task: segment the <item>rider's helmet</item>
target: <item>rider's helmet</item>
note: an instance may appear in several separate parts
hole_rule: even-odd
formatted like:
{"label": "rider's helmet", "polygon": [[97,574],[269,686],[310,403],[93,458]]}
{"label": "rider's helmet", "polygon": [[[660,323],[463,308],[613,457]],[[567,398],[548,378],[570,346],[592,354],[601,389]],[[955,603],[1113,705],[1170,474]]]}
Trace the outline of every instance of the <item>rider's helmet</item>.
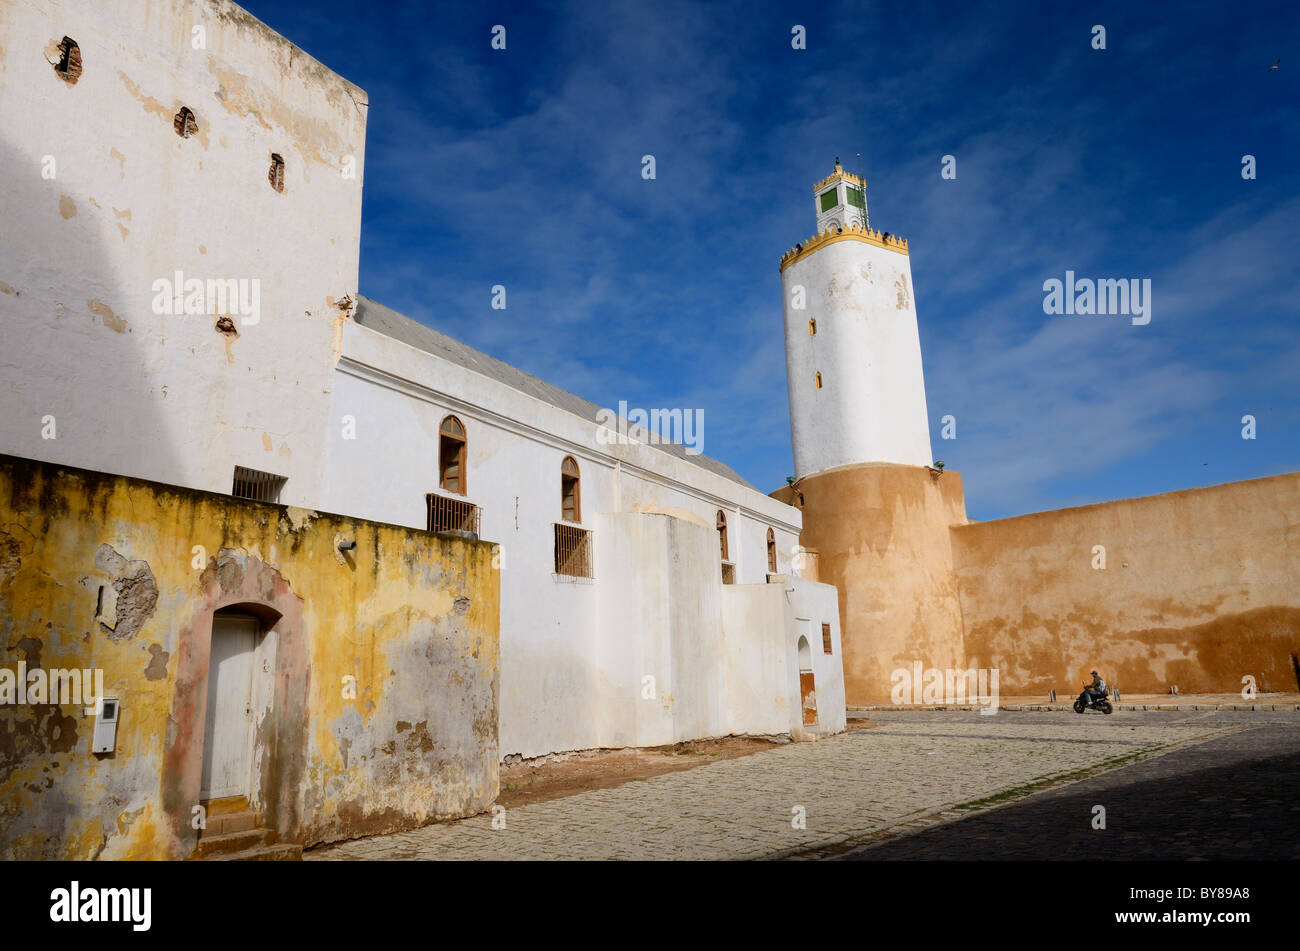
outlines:
{"label": "rider's helmet", "polygon": [[1098,671],[1094,669],[1094,670],[1091,671],[1091,674],[1095,676],[1098,675]]}

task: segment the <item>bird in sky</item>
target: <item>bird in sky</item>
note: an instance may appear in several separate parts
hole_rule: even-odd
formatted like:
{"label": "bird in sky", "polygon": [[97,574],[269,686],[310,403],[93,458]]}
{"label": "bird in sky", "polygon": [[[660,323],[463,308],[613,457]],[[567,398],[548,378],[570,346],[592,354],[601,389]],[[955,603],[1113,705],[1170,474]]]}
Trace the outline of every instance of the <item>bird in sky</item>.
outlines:
{"label": "bird in sky", "polygon": [[1280,66],[1281,61],[1280,57],[1273,65],[1269,67],[1268,71],[1273,71],[1277,70]]}

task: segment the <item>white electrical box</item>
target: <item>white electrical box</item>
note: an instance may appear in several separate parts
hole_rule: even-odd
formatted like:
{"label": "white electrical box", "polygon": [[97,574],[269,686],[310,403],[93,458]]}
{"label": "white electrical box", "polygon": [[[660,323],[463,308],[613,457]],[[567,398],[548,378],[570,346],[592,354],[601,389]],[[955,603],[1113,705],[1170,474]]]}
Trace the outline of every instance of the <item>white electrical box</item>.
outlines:
{"label": "white electrical box", "polygon": [[103,697],[99,704],[98,714],[94,728],[92,753],[108,753],[114,751],[117,726],[120,712],[120,704],[117,698]]}

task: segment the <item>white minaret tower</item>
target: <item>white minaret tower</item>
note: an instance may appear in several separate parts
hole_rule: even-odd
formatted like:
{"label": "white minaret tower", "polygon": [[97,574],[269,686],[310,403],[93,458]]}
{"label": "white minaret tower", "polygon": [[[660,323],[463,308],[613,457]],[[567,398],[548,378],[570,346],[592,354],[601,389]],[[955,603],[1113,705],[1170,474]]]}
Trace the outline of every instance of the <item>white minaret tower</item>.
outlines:
{"label": "white minaret tower", "polygon": [[863,179],[844,171],[837,158],[833,174],[813,187],[819,233],[786,253],[781,260],[788,385],[796,478],[851,464],[876,463],[929,467],[932,461],[921,355],[907,240],[869,229]]}

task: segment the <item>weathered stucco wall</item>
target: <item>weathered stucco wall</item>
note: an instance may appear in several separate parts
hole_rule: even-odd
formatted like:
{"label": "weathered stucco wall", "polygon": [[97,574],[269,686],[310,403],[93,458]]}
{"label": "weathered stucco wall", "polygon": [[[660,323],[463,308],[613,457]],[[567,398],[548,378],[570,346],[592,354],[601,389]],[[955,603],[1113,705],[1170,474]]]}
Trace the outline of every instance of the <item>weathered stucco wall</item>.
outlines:
{"label": "weathered stucco wall", "polygon": [[962,619],[952,567],[949,526],[966,522],[961,476],[955,472],[938,473],[924,467],[872,464],[843,467],[808,476],[772,495],[802,505],[803,516],[802,546],[817,550],[817,580],[835,586],[839,593],[839,614],[843,632],[843,663],[846,703],[851,706],[889,702],[892,670],[921,661],[925,667],[967,666],[962,659]]}
{"label": "weathered stucco wall", "polygon": [[[7,858],[179,858],[191,854],[197,833],[190,826],[202,756],[208,647],[214,610],[237,604],[265,617],[275,641],[272,697],[255,722],[257,776],[250,798],[283,840],[312,843],[412,827],[437,818],[471,815],[486,808],[497,795],[498,581],[489,544],[0,456],[0,668],[101,668],[105,693],[123,702],[115,753],[101,756],[89,752],[94,720],[76,706],[0,705],[0,856]],[[352,552],[337,552],[339,536],[356,541]]]}
{"label": "weathered stucco wall", "polygon": [[[1184,693],[1241,691],[1243,676],[1252,675],[1261,691],[1298,689],[1292,656],[1300,651],[1300,473],[953,527],[952,547],[971,666],[999,666],[1002,693],[1071,692],[1094,666],[1110,682],[1129,692],[1165,692],[1174,684]],[[1105,546],[1105,569],[1095,568],[1095,546]]]}
{"label": "weathered stucco wall", "polygon": [[[211,491],[229,492],[235,465],[286,476],[281,502],[319,507],[321,465],[338,328],[357,292],[367,100],[365,94],[227,0],[0,0],[0,167],[8,170],[0,198],[0,311],[6,334],[0,372],[6,410],[0,417],[0,452]],[[198,280],[202,313],[169,312],[154,282],[174,283],[179,271],[182,285]],[[73,83],[55,72],[64,36],[79,44],[81,71]],[[190,108],[198,128],[186,139],[176,133],[176,115]],[[283,191],[269,181],[273,153],[284,159]],[[209,280],[223,292],[244,287],[245,297],[205,297]]]}

